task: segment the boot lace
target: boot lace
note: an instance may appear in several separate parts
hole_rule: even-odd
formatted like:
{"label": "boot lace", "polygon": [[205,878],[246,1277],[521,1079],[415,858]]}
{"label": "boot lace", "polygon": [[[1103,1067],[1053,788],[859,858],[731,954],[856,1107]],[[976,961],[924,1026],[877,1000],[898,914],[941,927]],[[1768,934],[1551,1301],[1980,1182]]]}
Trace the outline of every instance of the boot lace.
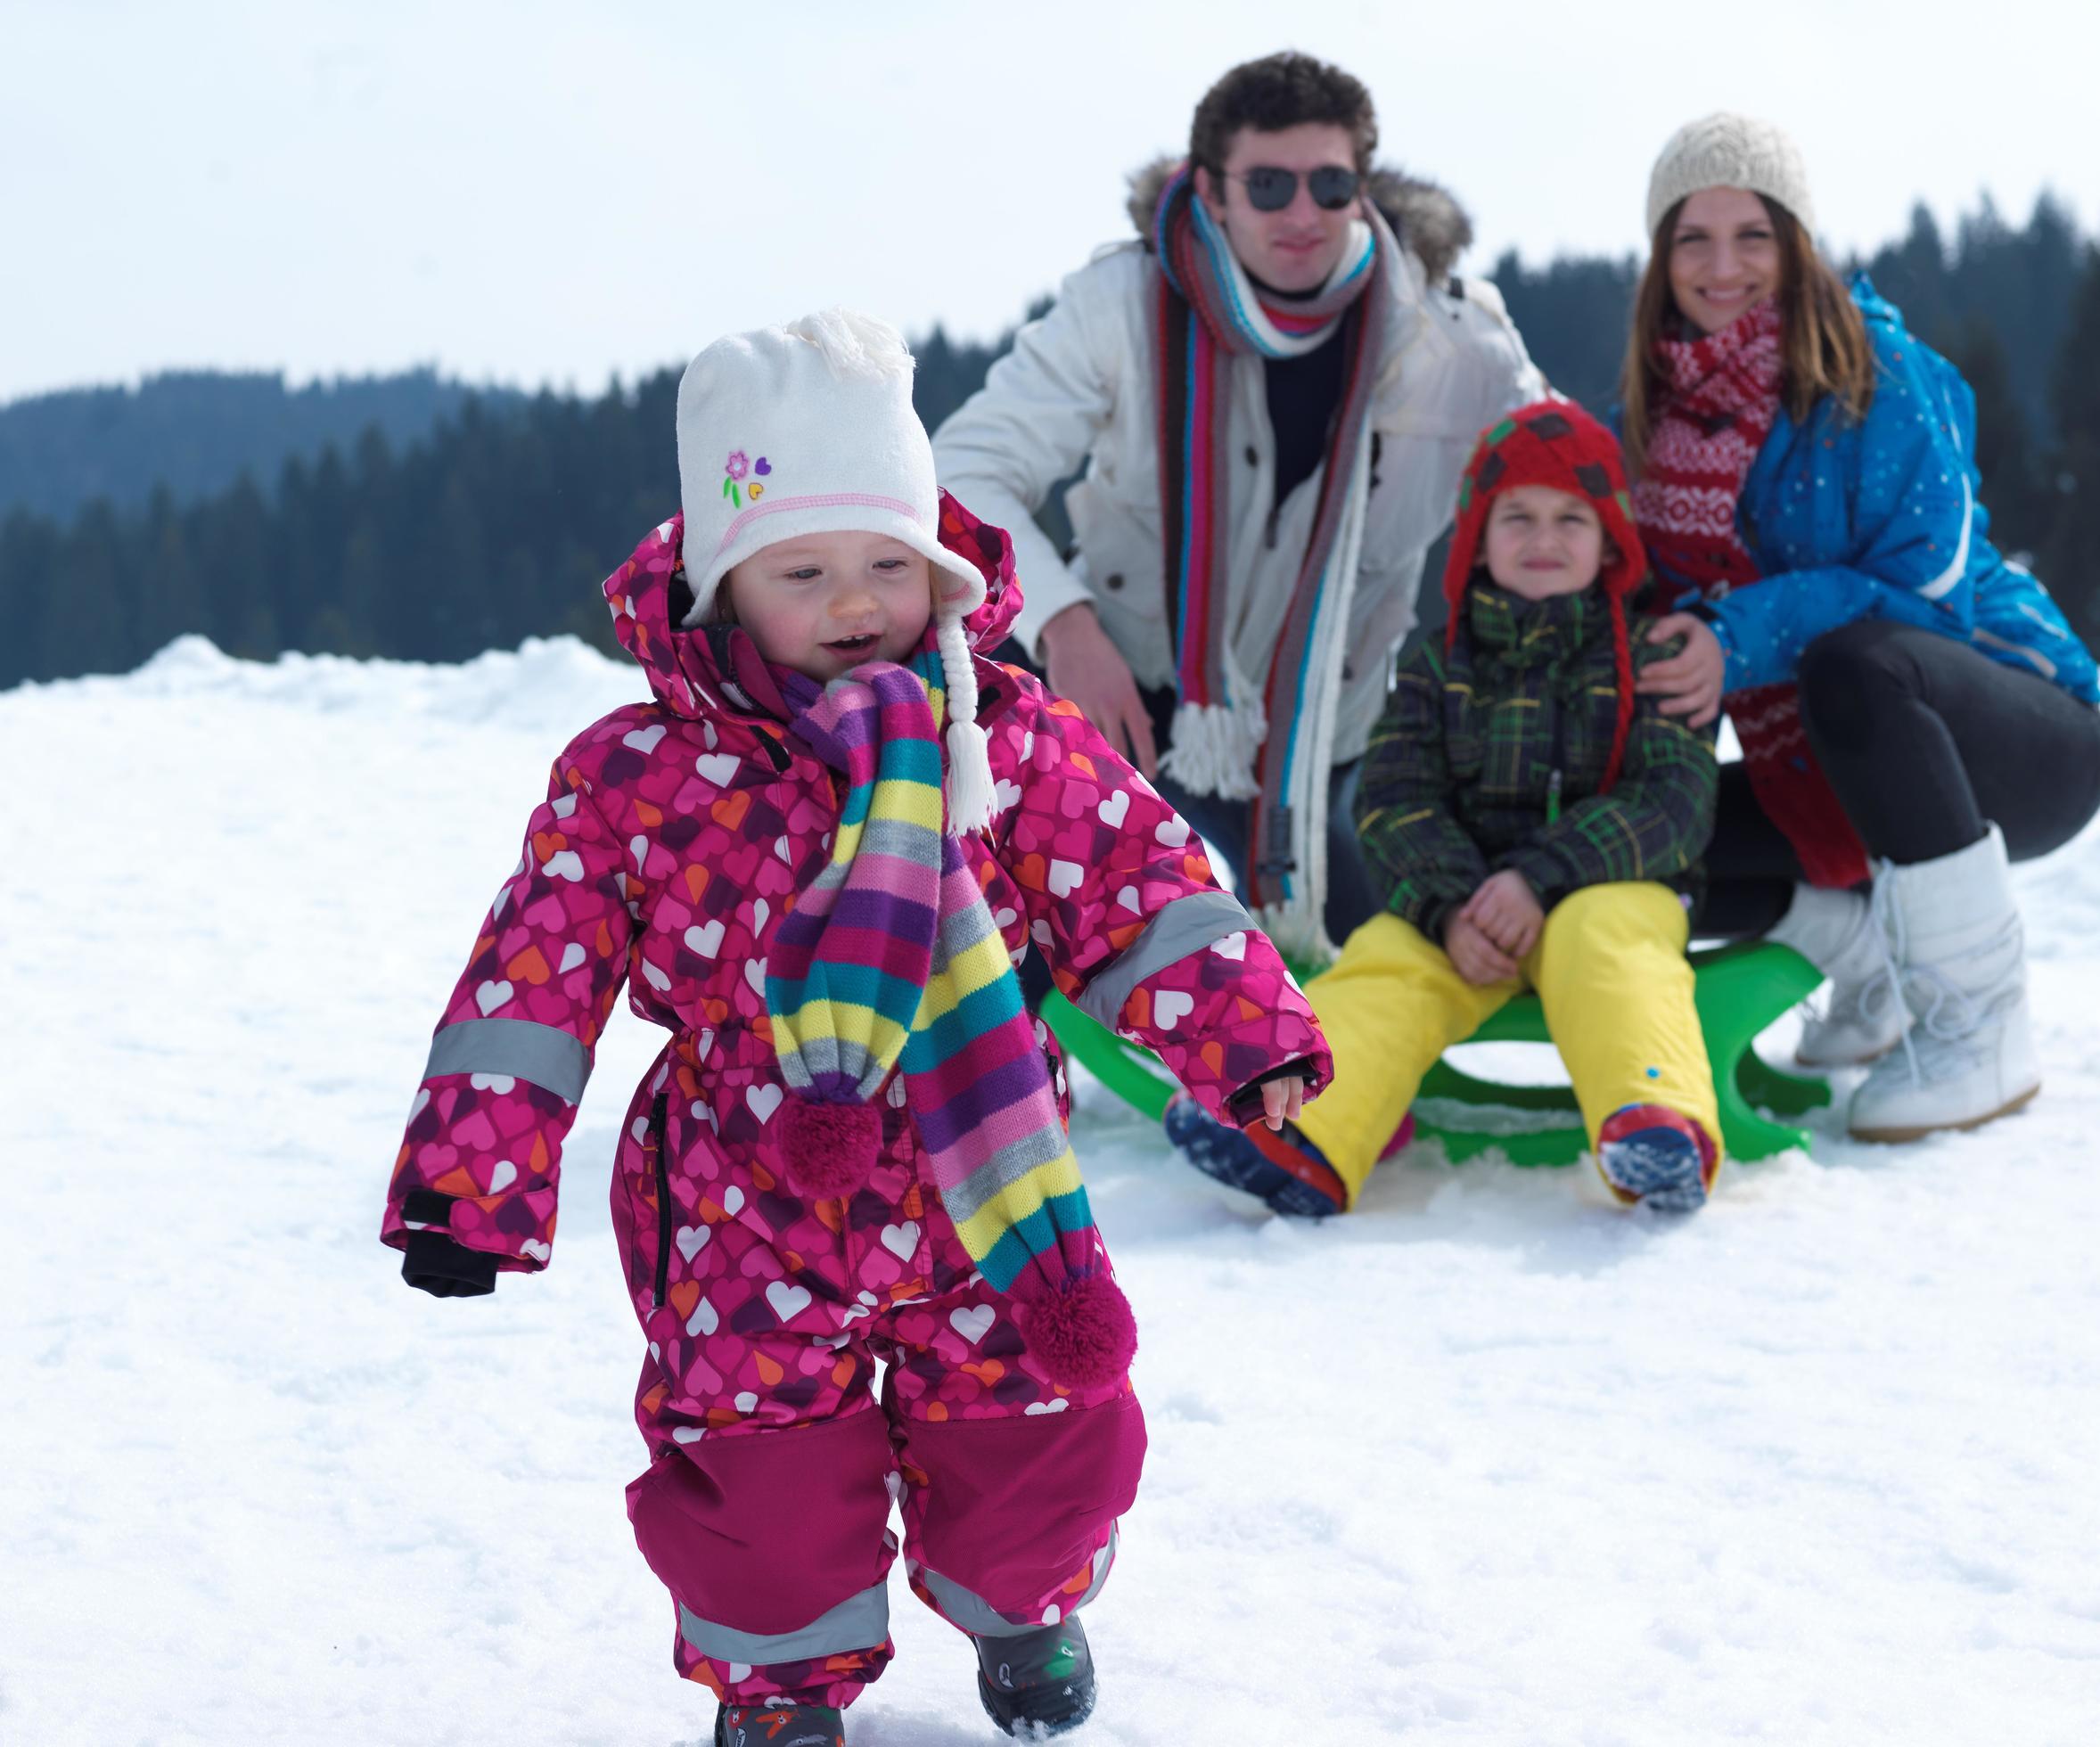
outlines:
{"label": "boot lace", "polygon": [[1873,881],[1869,913],[1865,923],[1882,949],[1882,964],[1864,977],[1853,981],[1833,980],[1798,1003],[1796,1011],[1805,1025],[1848,1024],[1871,1029],[1887,1009],[1900,1003],[1900,970],[1889,947],[1886,918],[1894,913],[1893,902],[1886,895],[1892,882],[1884,877]]}
{"label": "boot lace", "polygon": [[1878,966],[1865,979],[1852,982],[1830,982],[1825,990],[1813,994],[1799,1004],[1797,1010],[1804,1022],[1853,1026],[1870,1030],[1899,999],[1896,981],[1886,965]]}
{"label": "boot lace", "polygon": [[[1902,1032],[1901,1042],[1912,1085],[1924,1084],[1924,1061],[1938,1069],[1958,1058],[1983,1021],[2009,1005],[2014,994],[2000,988],[1981,998],[1956,985],[1939,966],[1910,964],[1903,910],[1894,898],[1893,865],[1885,861],[1874,885],[1871,919],[1883,950],[1883,967],[1872,980],[1900,992],[1914,1021]],[[1971,948],[1964,957],[2011,953],[2017,957],[2022,929],[2016,912],[1993,937]],[[1921,1034],[1924,1046],[1922,1055],[1916,1039]]]}

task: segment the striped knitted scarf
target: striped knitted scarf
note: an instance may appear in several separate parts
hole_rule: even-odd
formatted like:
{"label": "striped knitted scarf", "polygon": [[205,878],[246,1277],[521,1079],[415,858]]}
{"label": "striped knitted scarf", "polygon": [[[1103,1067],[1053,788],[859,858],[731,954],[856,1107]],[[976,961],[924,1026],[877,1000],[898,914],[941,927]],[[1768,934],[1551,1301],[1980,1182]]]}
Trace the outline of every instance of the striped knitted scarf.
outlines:
{"label": "striped knitted scarf", "polygon": [[[1636,514],[1652,560],[1662,574],[1712,602],[1760,582],[1762,575],[1737,530],[1738,509],[1747,475],[1776,418],[1782,386],[1781,318],[1776,300],[1767,299],[1721,331],[1693,339],[1659,339],[1653,353],[1667,386],[1649,441],[1646,468],[1633,494]],[[1727,695],[1726,705],[1743,750],[1744,766],[1760,808],[1792,844],[1810,883],[1833,888],[1854,884],[1868,877],[1866,852],[1809,747],[1793,684],[1751,687]]]}
{"label": "striped knitted scarf", "polygon": [[[821,689],[808,677],[776,669],[792,734],[845,780],[846,794],[829,862],[781,923],[768,953],[766,992],[775,1052],[797,1114],[866,1112],[897,1068],[936,1188],[962,1242],[988,1284],[1022,1300],[1016,1322],[1053,1377],[1078,1387],[1108,1380],[1126,1369],[1136,1341],[1128,1305],[1113,1282],[1006,947],[956,839],[944,825],[939,729],[944,700],[940,659],[931,637],[907,667],[872,662]],[[828,1115],[816,1144],[873,1146],[880,1127],[852,1138]]]}
{"label": "striped knitted scarf", "polygon": [[[1285,303],[1261,299],[1199,198],[1185,166],[1166,185],[1156,210],[1153,242],[1158,272],[1152,304],[1157,369],[1165,571],[1177,645],[1178,702],[1164,768],[1192,791],[1251,800],[1248,865],[1266,928],[1289,950],[1315,955],[1330,948],[1321,926],[1327,792],[1343,647],[1369,493],[1369,406],[1386,327],[1394,240],[1375,210],[1354,225],[1342,261],[1316,297]],[[1312,529],[1279,638],[1245,647],[1228,596],[1228,433],[1231,367],[1237,357],[1290,358],[1308,353],[1339,334],[1346,349],[1343,394],[1328,439]]]}

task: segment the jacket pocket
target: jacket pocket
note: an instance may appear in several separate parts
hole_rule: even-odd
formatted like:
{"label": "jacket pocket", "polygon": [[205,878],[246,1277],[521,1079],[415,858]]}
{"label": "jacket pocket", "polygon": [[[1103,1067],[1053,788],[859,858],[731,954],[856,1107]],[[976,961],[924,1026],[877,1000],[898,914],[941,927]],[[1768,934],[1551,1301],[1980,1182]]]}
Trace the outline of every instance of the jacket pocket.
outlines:
{"label": "jacket pocket", "polygon": [[1066,500],[1077,547],[1072,567],[1083,576],[1097,604],[1135,620],[1160,623],[1167,613],[1161,535],[1156,525],[1148,527],[1130,506],[1112,495],[1097,481],[1088,477],[1075,486]]}
{"label": "jacket pocket", "polygon": [[668,1123],[668,1095],[659,1092],[652,1103],[649,1120],[647,1149],[655,1187],[657,1212],[657,1237],[652,1303],[660,1308],[668,1293],[669,1258],[672,1242],[673,1208],[669,1187],[666,1140]]}

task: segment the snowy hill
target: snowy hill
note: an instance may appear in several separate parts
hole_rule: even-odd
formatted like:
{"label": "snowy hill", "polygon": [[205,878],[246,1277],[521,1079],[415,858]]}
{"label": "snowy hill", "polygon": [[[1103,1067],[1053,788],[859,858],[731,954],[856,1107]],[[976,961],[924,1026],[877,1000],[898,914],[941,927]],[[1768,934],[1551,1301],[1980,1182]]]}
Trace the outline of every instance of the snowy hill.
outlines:
{"label": "snowy hill", "polygon": [[[701,1743],[713,1704],[669,1672],[670,1610],[631,1544],[620,1489],[644,1461],[628,1415],[641,1347],[615,1264],[605,1191],[615,1120],[657,1037],[630,1015],[614,1024],[570,1149],[554,1267],[485,1300],[439,1302],[407,1291],[376,1237],[383,1185],[432,1022],[556,750],[639,681],[573,641],[538,643],[452,668],[298,657],[255,667],[186,639],[137,673],[0,693],[17,824],[0,874],[8,976],[0,1043],[8,1116],[0,1178],[0,1740],[11,1743]],[[1359,1218],[1305,1230],[1229,1205],[1096,1087],[1085,1091],[1075,1139],[1138,1318],[1153,1452],[1116,1576],[1089,1616],[1103,1688],[1091,1743],[2090,1742],[2100,1710],[2100,832],[2022,874],[2047,1088],[2030,1111],[1979,1134],[1893,1151],[1846,1143],[1827,1118],[1814,1152],[1726,1171],[1716,1203],[1682,1226],[1611,1210],[1586,1175],[1414,1159],[1380,1173]],[[988,1743],[965,1645],[898,1587],[897,1664],[852,1715],[856,1747]]]}

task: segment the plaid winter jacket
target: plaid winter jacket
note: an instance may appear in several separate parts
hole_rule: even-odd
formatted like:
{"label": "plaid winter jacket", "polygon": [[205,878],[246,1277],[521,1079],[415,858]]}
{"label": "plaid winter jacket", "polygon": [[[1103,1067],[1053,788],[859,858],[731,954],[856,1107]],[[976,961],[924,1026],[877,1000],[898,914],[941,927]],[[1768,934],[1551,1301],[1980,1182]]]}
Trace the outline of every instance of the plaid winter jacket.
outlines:
{"label": "plaid winter jacket", "polygon": [[[1612,739],[1617,694],[1610,619],[1596,591],[1530,603],[1487,584],[1473,584],[1462,605],[1464,617],[1448,655],[1433,635],[1403,662],[1366,754],[1356,817],[1369,863],[1386,890],[1388,908],[1441,945],[1448,920],[1490,874],[1509,867],[1522,873],[1546,909],[1580,887],[1614,881],[1659,881],[1697,898],[1701,887],[1699,860],[1712,829],[1718,778],[1710,736],[1659,711],[1656,699],[1638,699],[1618,782],[1609,795],[1597,795]],[[1644,641],[1653,620],[1635,616],[1628,628],[1637,669],[1673,652]]]}

